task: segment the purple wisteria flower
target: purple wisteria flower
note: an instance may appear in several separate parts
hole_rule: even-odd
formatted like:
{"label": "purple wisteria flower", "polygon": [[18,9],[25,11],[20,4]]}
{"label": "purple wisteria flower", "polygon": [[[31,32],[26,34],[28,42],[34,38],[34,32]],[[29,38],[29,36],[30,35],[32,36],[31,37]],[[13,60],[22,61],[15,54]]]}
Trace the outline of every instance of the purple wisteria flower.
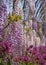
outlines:
{"label": "purple wisteria flower", "polygon": [[0,6],[0,42],[4,41],[3,40],[4,32],[3,30],[4,26],[3,28],[4,24],[5,20],[6,22],[7,12],[7,8],[3,1],[1,1]]}
{"label": "purple wisteria flower", "polygon": [[30,57],[28,55],[24,55],[26,56],[23,56],[20,58],[22,62],[25,62],[26,63],[30,62]]}
{"label": "purple wisteria flower", "polygon": [[20,56],[14,59],[16,60],[13,61],[17,62],[21,62],[26,63],[30,62],[30,57],[27,55],[23,55],[21,56]]}
{"label": "purple wisteria flower", "polygon": [[7,16],[7,9],[6,5],[2,2],[2,4],[0,4],[0,27],[3,23],[4,24],[5,21]]}
{"label": "purple wisteria flower", "polygon": [[38,28],[37,22],[33,22],[32,25],[33,29],[35,30],[39,29]]}
{"label": "purple wisteria flower", "polygon": [[15,22],[15,23],[9,25],[8,30],[9,31],[11,31],[7,33],[9,34],[5,35],[6,38],[4,39],[10,42],[10,43],[14,43],[15,45],[15,53],[14,51],[15,54],[14,55],[18,54],[16,55],[20,56],[22,53],[22,45],[23,35],[22,26],[19,22]]}
{"label": "purple wisteria flower", "polygon": [[0,45],[0,57],[4,56],[2,57],[4,57],[8,55],[12,55],[12,54],[14,51],[14,45],[6,41],[5,42],[1,42]]}
{"label": "purple wisteria flower", "polygon": [[29,47],[27,51],[28,51],[29,54],[30,52],[30,58],[33,60],[31,62],[35,64],[38,63],[38,65],[45,65],[46,63],[46,46],[42,46],[36,47],[36,46],[32,48]]}

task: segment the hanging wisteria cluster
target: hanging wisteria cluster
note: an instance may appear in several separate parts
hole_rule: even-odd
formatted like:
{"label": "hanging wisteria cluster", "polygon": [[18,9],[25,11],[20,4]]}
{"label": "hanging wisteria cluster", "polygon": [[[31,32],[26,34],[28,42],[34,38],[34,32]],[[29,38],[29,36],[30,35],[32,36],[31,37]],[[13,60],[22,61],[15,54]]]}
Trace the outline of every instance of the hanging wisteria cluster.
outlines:
{"label": "hanging wisteria cluster", "polygon": [[1,25],[3,25],[6,19],[7,13],[7,8],[5,4],[3,3],[4,4],[0,4],[0,28],[4,26]]}
{"label": "hanging wisteria cluster", "polygon": [[[45,33],[46,29],[46,24],[44,20],[42,24],[42,22],[37,22],[39,21],[35,18],[34,13],[35,15],[35,4],[37,3],[37,0],[36,1],[36,3],[32,0],[19,0],[21,1],[17,0],[10,0],[12,1],[8,0],[3,0],[5,1],[1,0],[3,1],[0,0],[0,65],[46,65],[46,44],[45,46],[46,40],[46,31]],[[11,2],[12,6],[13,10],[12,8],[12,13],[8,12],[7,12],[9,8]],[[9,6],[7,4],[3,4],[5,3],[8,2]],[[39,15],[38,13],[39,11],[36,13]],[[20,7],[21,6],[23,7]]]}
{"label": "hanging wisteria cluster", "polygon": [[0,41],[2,41],[4,35],[3,30],[4,27],[3,26],[7,16],[7,9],[6,5],[2,2],[0,5]]}

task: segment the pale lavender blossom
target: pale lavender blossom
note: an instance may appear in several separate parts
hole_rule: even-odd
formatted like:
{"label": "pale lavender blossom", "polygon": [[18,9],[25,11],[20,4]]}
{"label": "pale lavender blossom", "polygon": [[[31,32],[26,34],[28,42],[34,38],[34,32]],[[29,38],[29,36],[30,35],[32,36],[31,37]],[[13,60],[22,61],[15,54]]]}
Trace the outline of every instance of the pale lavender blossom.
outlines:
{"label": "pale lavender blossom", "polygon": [[7,8],[3,1],[0,3],[0,42],[4,41],[3,40],[4,33],[3,29],[4,27],[3,26],[7,16]]}

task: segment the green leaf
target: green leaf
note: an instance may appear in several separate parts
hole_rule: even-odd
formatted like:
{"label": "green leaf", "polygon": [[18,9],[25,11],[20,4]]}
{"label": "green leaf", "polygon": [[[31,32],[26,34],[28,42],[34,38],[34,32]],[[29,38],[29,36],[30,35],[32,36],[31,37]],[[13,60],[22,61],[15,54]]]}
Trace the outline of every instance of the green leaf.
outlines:
{"label": "green leaf", "polygon": [[28,65],[32,65],[31,61],[30,63],[29,61]]}
{"label": "green leaf", "polygon": [[3,65],[3,63],[0,63],[0,65]]}
{"label": "green leaf", "polygon": [[7,65],[11,65],[11,63],[10,59],[8,59],[7,64]]}
{"label": "green leaf", "polygon": [[2,59],[1,57],[0,60],[0,64],[2,60]]}
{"label": "green leaf", "polygon": [[26,65],[24,62],[23,65]]}
{"label": "green leaf", "polygon": [[23,62],[20,62],[20,65],[27,65]]}

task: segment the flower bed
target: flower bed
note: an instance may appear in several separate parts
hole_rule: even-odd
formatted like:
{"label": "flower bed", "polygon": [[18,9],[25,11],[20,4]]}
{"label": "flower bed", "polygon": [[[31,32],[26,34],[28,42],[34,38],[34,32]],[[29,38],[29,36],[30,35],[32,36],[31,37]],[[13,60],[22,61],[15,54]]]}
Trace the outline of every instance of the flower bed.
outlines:
{"label": "flower bed", "polygon": [[36,47],[30,46],[29,49],[28,47],[25,53],[25,54],[20,57],[15,58],[15,61],[20,63],[22,65],[46,65],[46,46],[42,46]]}

